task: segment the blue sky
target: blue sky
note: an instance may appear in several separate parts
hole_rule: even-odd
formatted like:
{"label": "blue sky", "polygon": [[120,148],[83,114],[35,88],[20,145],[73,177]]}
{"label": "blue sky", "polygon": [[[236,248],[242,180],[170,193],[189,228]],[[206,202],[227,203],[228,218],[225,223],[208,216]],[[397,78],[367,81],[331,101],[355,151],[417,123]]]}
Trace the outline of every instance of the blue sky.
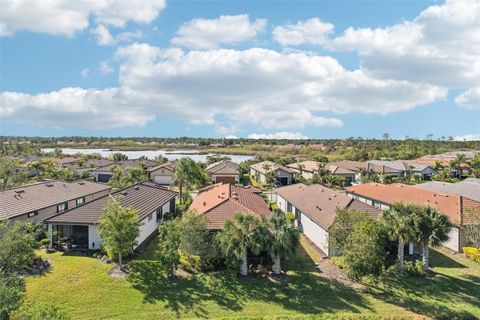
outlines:
{"label": "blue sky", "polygon": [[5,135],[29,135],[52,136],[74,135],[95,136],[305,137],[313,138],[379,137],[386,132],[397,138],[408,136],[422,138],[431,133],[437,138],[451,136],[461,139],[480,139],[480,2],[400,1],[165,1],[161,0],[85,2],[7,0],[1,14],[0,33],[0,134]]}

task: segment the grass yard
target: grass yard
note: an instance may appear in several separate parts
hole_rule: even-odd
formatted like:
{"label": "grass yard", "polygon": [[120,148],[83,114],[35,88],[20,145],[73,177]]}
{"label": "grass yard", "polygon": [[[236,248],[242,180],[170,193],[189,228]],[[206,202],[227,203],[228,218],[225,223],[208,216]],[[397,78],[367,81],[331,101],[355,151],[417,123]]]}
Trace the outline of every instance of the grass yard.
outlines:
{"label": "grass yard", "polygon": [[383,318],[394,319],[417,318],[472,319],[480,316],[480,265],[461,257],[439,252],[432,252],[432,264],[437,275],[430,278],[412,278],[402,281],[392,279],[363,291],[356,291],[339,283],[327,280],[314,273],[315,252],[309,248],[301,249],[289,266],[289,276],[279,281],[261,277],[242,280],[230,275],[196,275],[170,282],[159,276],[154,261],[148,260],[152,255],[153,244],[145,252],[142,258],[136,260],[129,279],[114,279],[106,273],[113,267],[93,258],[58,253],[46,255],[54,263],[51,271],[45,275],[27,278],[27,302],[56,305],[67,312],[73,319],[163,319],[186,318],[247,318],[264,319],[279,318],[283,319],[312,317],[319,314],[326,318]]}

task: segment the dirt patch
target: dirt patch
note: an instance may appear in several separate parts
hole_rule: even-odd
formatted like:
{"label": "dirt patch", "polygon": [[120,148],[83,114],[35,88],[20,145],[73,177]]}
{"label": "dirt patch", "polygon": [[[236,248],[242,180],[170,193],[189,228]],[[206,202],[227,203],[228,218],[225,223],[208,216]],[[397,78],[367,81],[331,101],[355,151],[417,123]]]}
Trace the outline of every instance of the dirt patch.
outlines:
{"label": "dirt patch", "polygon": [[362,290],[366,288],[362,285],[351,280],[345,275],[343,273],[330,259],[323,259],[316,264],[316,269],[314,273],[318,274],[319,276],[327,279],[331,281],[339,282],[343,285],[350,287],[356,290]]}
{"label": "dirt patch", "polygon": [[109,274],[112,278],[119,279],[125,279],[127,277],[127,273],[121,269],[117,266],[109,272]]}

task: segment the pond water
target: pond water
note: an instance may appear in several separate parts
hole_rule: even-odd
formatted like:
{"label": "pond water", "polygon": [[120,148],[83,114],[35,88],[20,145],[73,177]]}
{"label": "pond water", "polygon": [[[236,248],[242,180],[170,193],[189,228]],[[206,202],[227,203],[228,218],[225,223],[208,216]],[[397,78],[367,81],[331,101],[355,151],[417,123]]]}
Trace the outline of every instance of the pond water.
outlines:
{"label": "pond water", "polygon": [[[156,156],[161,155],[171,160],[175,160],[187,156],[196,161],[206,162],[207,156],[215,155],[214,153],[204,154],[200,154],[195,150],[150,150],[128,151],[118,151],[106,149],[83,149],[61,148],[63,155],[71,155],[79,153],[88,154],[98,153],[103,157],[108,157],[114,153],[119,152],[128,156],[129,159],[137,159],[143,156],[153,160]],[[238,163],[254,158],[253,156],[245,155],[239,155],[223,154],[219,156],[226,156],[231,158],[231,161]],[[55,148],[42,148],[41,150],[45,152],[53,152]]]}

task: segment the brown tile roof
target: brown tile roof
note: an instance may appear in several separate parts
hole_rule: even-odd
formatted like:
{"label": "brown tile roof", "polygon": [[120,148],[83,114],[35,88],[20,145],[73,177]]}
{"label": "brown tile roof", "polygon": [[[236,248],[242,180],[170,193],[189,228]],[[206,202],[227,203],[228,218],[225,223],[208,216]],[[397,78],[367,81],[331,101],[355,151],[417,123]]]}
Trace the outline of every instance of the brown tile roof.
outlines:
{"label": "brown tile roof", "polygon": [[233,162],[224,160],[223,161],[219,161],[211,164],[205,168],[205,172],[209,174],[239,174],[239,165]]}
{"label": "brown tile roof", "polygon": [[66,157],[62,158],[52,158],[53,162],[57,165],[63,165],[65,164],[74,162],[79,160],[82,158],[74,157]]}
{"label": "brown tile roof", "polygon": [[[143,182],[118,191],[111,195],[121,195],[121,204],[126,207],[131,207],[138,210],[139,221],[167,202],[176,197],[177,193],[169,190],[166,188],[152,182]],[[67,211],[52,217],[46,220],[47,222],[54,223],[94,224],[97,224],[102,214],[102,207],[109,201],[107,200],[112,196],[108,195]]]}
{"label": "brown tile roof", "polygon": [[[396,202],[402,202],[420,205],[428,205],[439,210],[439,211],[448,216],[453,223],[460,224],[461,218],[461,205],[465,198],[458,195],[419,188],[403,184],[392,184],[386,185],[374,183],[368,183],[347,188],[347,192],[382,202],[386,204],[391,205]],[[476,202],[472,200],[469,202],[471,206],[480,206],[480,202]]]}
{"label": "brown tile roof", "polygon": [[[252,168],[257,171],[263,174],[265,174],[271,171],[283,170],[284,171],[288,173],[292,173],[293,175],[297,171],[285,166],[275,163],[271,161],[263,161],[258,163],[257,163],[250,166],[250,168]],[[269,171],[265,170],[265,165],[267,165],[270,167]]]}
{"label": "brown tile roof", "polygon": [[106,159],[86,159],[86,161],[85,159],[80,167],[80,165],[79,161],[71,162],[61,165],[64,167],[75,170],[82,169],[88,169],[92,168],[91,166],[93,165],[93,168],[96,168],[109,165],[113,163],[113,161]]}
{"label": "brown tile roof", "polygon": [[159,169],[163,169],[161,168],[168,170],[172,172],[174,171],[175,163],[176,162],[167,162],[165,163],[147,168],[147,172],[153,172]]}
{"label": "brown tile roof", "polygon": [[366,169],[366,163],[361,162],[357,161],[345,160],[341,160],[343,161],[332,162],[327,164],[327,166],[335,166],[340,168],[345,169],[352,171],[357,172],[361,169]]}
{"label": "brown tile roof", "polygon": [[67,182],[52,180],[42,182],[2,191],[0,193],[0,220],[11,218],[71,200],[102,191],[112,189],[107,185],[87,181]]}
{"label": "brown tile roof", "polygon": [[301,167],[302,165],[302,170],[308,172],[317,172],[321,165],[321,163],[316,161],[307,160],[307,161],[298,162],[296,163],[288,164],[287,167],[291,168],[297,171],[298,171],[300,165]]}
{"label": "brown tile roof", "polygon": [[266,202],[258,193],[257,188],[244,188],[229,184],[217,183],[201,190],[190,206],[189,210],[198,214],[206,214],[209,229],[222,229],[226,220],[233,219],[236,213],[240,212],[256,214],[262,216],[266,216],[271,213]]}
{"label": "brown tile roof", "polygon": [[333,174],[354,174],[357,172],[348,169],[339,167],[337,166],[331,165],[327,165],[328,170]]}
{"label": "brown tile roof", "polygon": [[289,202],[307,216],[327,230],[332,224],[335,218],[337,209],[354,209],[368,212],[373,217],[377,218],[381,216],[381,211],[371,206],[361,203],[344,194],[317,184],[307,185],[300,183],[278,188],[276,189],[276,193]]}

